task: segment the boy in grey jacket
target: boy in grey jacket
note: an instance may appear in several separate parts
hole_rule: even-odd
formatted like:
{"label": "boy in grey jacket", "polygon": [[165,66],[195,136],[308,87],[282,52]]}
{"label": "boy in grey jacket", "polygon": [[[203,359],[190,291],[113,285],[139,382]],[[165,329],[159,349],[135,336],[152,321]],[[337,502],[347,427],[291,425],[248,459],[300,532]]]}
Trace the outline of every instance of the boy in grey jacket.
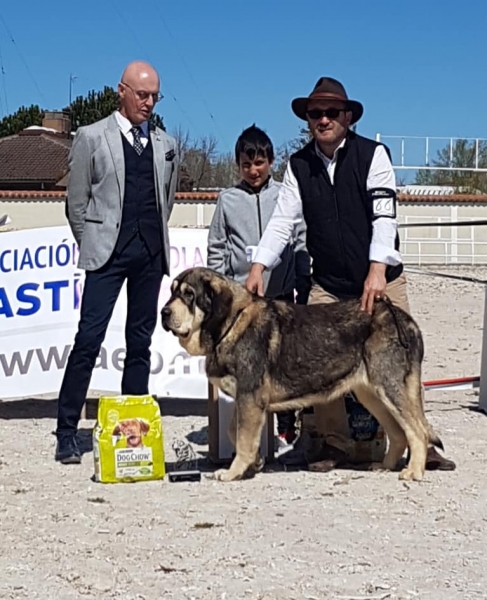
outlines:
{"label": "boy in grey jacket", "polygon": [[[256,248],[276,205],[280,184],[271,177],[271,170],[274,159],[274,152],[272,142],[265,132],[254,125],[242,132],[236,143],[235,156],[241,178],[240,184],[224,190],[219,195],[214,215],[209,229],[207,266],[243,284],[247,278]],[[281,255],[281,262],[271,271],[264,273],[265,295],[270,298],[284,300],[294,303],[296,294],[296,303],[306,304],[311,286],[310,271],[310,260],[306,248],[304,219],[296,228],[293,241],[286,247]],[[277,413],[279,443],[282,449],[295,440],[295,412],[289,411]]]}

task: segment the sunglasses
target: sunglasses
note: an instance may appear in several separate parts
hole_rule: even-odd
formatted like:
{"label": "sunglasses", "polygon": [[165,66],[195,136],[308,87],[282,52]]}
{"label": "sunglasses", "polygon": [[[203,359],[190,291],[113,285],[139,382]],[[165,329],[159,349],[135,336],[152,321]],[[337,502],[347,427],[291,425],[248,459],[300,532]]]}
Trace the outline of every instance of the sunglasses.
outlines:
{"label": "sunglasses", "polygon": [[330,119],[334,119],[338,118],[338,117],[341,112],[347,112],[347,109],[341,109],[333,107],[326,109],[312,109],[307,111],[307,115],[310,119],[315,120],[320,120],[324,117]]}

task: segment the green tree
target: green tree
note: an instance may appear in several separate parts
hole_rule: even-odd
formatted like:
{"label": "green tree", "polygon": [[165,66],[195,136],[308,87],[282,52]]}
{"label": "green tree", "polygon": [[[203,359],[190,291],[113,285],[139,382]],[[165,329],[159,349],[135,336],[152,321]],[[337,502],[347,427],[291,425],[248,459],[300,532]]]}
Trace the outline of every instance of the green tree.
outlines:
{"label": "green tree", "polygon": [[449,170],[455,168],[487,168],[487,142],[479,141],[477,146],[476,142],[458,138],[452,146],[448,144],[442,149],[437,152],[437,157],[432,162],[432,167],[442,167],[442,170],[417,171],[414,183],[422,185],[437,185],[452,186],[457,193],[487,193],[487,173],[461,170],[457,171]]}
{"label": "green tree", "polygon": [[[72,131],[76,131],[78,127],[91,124],[109,115],[119,107],[118,93],[113,88],[107,86],[101,91],[91,91],[85,96],[79,96],[68,106],[62,110],[70,113]],[[3,118],[0,122],[0,137],[4,137],[15,134],[32,125],[41,126],[46,111],[35,104],[28,107],[22,106],[14,113]],[[153,113],[151,120],[153,124],[165,130],[163,120],[157,113]]]}
{"label": "green tree", "polygon": [[21,106],[16,112],[3,118],[0,122],[0,137],[4,137],[16,134],[26,128],[34,125],[39,126],[41,125],[44,114],[43,110],[37,105],[32,105],[29,107]]}

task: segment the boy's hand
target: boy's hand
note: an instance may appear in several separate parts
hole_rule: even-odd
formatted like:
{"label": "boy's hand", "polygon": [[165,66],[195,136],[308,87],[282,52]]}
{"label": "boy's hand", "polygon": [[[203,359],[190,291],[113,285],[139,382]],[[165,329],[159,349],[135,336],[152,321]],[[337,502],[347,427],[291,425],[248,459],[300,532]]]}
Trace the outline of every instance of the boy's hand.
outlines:
{"label": "boy's hand", "polygon": [[265,269],[265,266],[259,263],[253,263],[246,281],[244,286],[252,293],[256,293],[263,298],[264,295],[264,283],[262,275]]}

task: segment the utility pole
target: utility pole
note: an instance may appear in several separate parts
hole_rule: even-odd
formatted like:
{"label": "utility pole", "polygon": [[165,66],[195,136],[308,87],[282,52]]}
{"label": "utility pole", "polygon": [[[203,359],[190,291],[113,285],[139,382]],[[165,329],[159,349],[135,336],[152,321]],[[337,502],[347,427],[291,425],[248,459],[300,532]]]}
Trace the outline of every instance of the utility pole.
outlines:
{"label": "utility pole", "polygon": [[70,75],[69,88],[69,106],[71,105],[72,101],[72,94],[73,84],[77,77],[71,73]]}

